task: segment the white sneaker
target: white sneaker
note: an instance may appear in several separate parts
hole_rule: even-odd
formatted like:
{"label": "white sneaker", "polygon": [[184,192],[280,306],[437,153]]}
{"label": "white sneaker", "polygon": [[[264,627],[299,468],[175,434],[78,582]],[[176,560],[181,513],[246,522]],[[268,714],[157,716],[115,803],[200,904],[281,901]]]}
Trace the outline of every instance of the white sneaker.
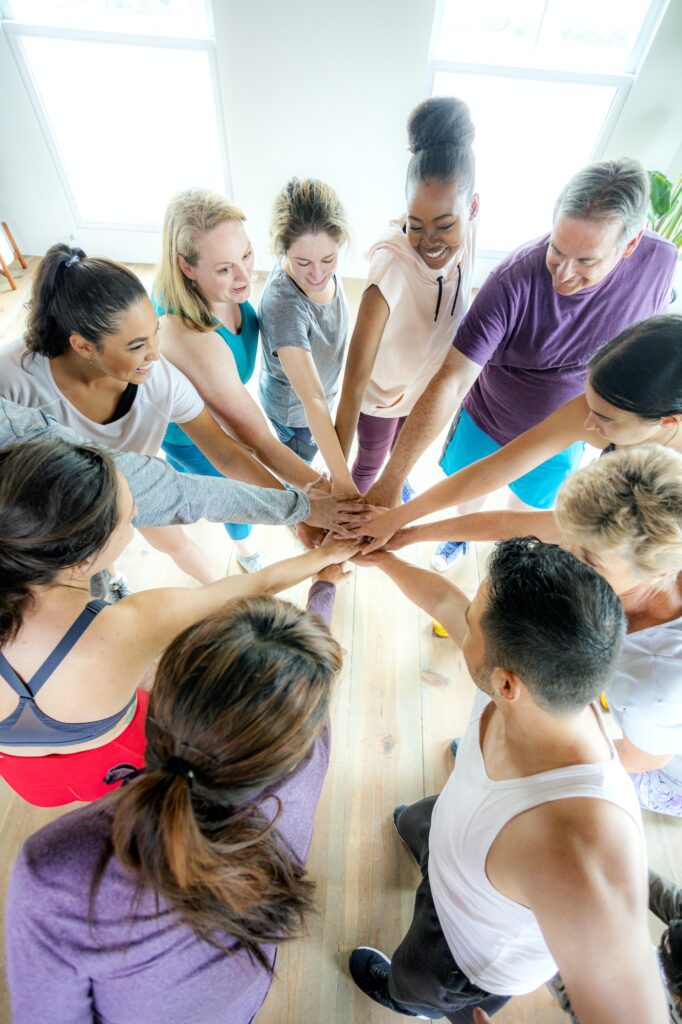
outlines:
{"label": "white sneaker", "polygon": [[237,561],[242,571],[249,573],[253,573],[265,568],[271,563],[261,552],[255,552],[252,556],[247,556],[237,555]]}

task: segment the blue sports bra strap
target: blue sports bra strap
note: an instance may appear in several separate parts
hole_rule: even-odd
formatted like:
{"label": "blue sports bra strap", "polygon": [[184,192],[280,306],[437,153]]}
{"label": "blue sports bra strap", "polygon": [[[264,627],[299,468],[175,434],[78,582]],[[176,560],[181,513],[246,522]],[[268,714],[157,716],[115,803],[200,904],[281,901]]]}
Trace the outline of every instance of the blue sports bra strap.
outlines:
{"label": "blue sports bra strap", "polygon": [[92,600],[86,606],[61,640],[29,681],[27,685],[31,693],[35,697],[43,685],[75,645],[99,612],[104,608],[108,606],[108,602],[101,600]]}
{"label": "blue sports bra strap", "polygon": [[0,675],[9,685],[15,693],[22,697],[27,697],[27,689],[25,685],[9,663],[4,655],[0,651]]}

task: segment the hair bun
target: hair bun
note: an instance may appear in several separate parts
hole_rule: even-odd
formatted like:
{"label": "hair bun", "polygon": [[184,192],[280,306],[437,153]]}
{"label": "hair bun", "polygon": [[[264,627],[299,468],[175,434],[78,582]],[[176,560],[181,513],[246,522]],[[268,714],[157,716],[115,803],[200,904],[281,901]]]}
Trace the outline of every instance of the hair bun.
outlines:
{"label": "hair bun", "polygon": [[415,108],[409,116],[407,125],[409,150],[414,154],[424,149],[439,145],[447,144],[459,146],[471,146],[474,140],[475,130],[468,107],[463,101],[452,97],[434,97],[424,101]]}

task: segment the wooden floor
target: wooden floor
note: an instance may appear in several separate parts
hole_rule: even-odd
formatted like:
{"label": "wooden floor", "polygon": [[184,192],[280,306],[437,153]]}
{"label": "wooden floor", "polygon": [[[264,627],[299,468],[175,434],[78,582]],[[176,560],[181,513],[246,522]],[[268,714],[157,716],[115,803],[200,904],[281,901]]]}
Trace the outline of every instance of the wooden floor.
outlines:
{"label": "wooden floor", "polygon": [[[392,953],[409,924],[418,874],[394,832],[390,814],[396,803],[407,803],[440,790],[450,769],[448,741],[463,731],[475,691],[458,650],[451,641],[433,638],[430,623],[377,569],[357,569],[352,580],[339,591],[332,628],[345,651],[345,666],[334,698],[332,759],[317,817],[308,871],[316,881],[319,912],[310,922],[308,937],[281,950],[276,977],[256,1024],[385,1024],[402,1019],[372,1003],[355,988],[347,973],[347,955],[356,944],[368,944]],[[59,813],[28,807],[0,781],[0,895],[4,890],[14,857],[26,836]],[[134,589],[163,585],[191,584],[172,563],[137,537],[120,562]],[[682,882],[682,822],[644,813],[651,865]],[[502,1024],[558,1024],[567,1020],[544,989],[513,1001],[494,1019]],[[21,333],[28,280],[33,260],[28,271],[18,273],[19,290],[12,294],[0,277],[0,345]],[[237,571],[229,540],[221,525],[201,523],[190,530],[220,568]],[[255,527],[261,548],[275,559],[295,552],[298,544],[286,528]],[[483,571],[487,545],[482,545],[454,567],[453,578],[472,594]],[[433,450],[419,465],[413,481],[419,490],[438,476]],[[422,544],[406,554],[420,565],[427,565],[431,546]],[[285,596],[303,605],[308,586],[302,583]],[[5,986],[0,994],[0,1024],[10,1021]],[[351,282],[348,290],[353,315],[357,307],[358,287]],[[148,284],[152,269],[135,267]],[[659,934],[652,918],[652,936]]]}

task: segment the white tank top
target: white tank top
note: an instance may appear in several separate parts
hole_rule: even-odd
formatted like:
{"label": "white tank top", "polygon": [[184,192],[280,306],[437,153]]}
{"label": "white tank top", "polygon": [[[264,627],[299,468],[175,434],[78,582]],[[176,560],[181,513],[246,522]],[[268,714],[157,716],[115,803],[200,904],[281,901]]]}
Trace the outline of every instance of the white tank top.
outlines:
{"label": "white tank top", "polygon": [[[480,744],[480,718],[489,701],[484,693],[477,694],[470,723],[458,749],[455,768],[434,806],[429,842],[429,880],[439,921],[453,958],[471,981],[490,993],[513,996],[529,993],[550,979],[557,969],[533,912],[503,895],[489,881],[484,870],[489,849],[506,824],[520,813],[549,801],[586,796],[606,800],[619,806],[636,822],[644,847],[644,838],[640,810],[634,788],[609,739],[612,755],[608,762],[565,767],[518,779],[494,781],[487,776]],[[594,709],[604,733],[600,711]]]}

